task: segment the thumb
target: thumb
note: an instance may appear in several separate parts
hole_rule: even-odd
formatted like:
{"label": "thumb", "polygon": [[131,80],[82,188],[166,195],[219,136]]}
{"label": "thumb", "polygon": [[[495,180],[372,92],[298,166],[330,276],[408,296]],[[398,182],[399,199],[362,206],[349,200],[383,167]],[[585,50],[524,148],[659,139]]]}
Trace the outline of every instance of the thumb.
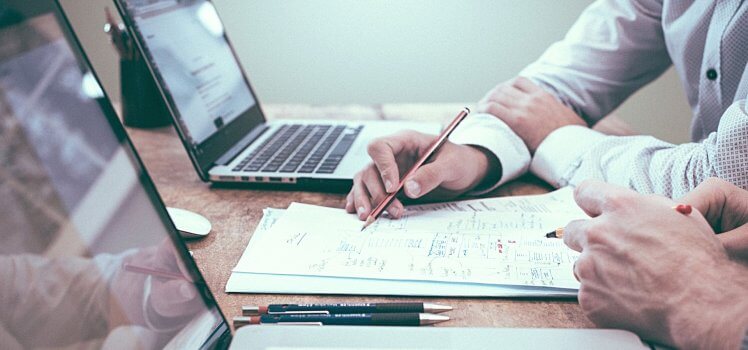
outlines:
{"label": "thumb", "polygon": [[408,197],[415,199],[420,197],[430,192],[441,185],[445,178],[445,174],[450,170],[444,162],[435,161],[422,166],[412,175],[406,180],[404,185],[405,193]]}
{"label": "thumb", "polygon": [[717,235],[718,239],[727,252],[730,258],[744,262],[748,262],[748,224],[726,232]]}
{"label": "thumb", "polygon": [[184,280],[171,280],[163,283],[154,283],[150,297],[151,306],[159,315],[167,317],[175,317],[181,315],[187,314],[191,313],[190,306],[197,300],[198,292],[193,284]]}

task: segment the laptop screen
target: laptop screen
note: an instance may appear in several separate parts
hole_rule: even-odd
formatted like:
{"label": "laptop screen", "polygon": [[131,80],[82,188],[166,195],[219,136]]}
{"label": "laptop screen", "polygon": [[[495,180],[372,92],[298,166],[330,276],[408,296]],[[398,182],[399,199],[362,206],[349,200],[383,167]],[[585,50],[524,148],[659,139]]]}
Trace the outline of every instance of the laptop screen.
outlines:
{"label": "laptop screen", "polygon": [[192,144],[197,145],[203,142],[220,129],[230,123],[255,104],[254,99],[242,76],[242,73],[224,36],[223,26],[212,4],[204,1],[168,1],[134,0],[127,1],[134,20],[152,56],[153,69],[158,71],[178,110],[179,120],[186,132],[185,137]]}
{"label": "laptop screen", "polygon": [[202,168],[206,160],[214,161],[252,128],[263,121],[256,106],[256,100],[226,37],[223,25],[213,4],[206,0],[117,0],[120,10],[135,36],[178,125],[184,143],[197,159]]}
{"label": "laptop screen", "polygon": [[211,345],[208,340],[227,333],[227,326],[210,292],[168,218],[163,205],[91,71],[54,1],[0,1],[0,208],[1,241],[0,251],[0,349],[117,347],[130,348],[198,348]]}

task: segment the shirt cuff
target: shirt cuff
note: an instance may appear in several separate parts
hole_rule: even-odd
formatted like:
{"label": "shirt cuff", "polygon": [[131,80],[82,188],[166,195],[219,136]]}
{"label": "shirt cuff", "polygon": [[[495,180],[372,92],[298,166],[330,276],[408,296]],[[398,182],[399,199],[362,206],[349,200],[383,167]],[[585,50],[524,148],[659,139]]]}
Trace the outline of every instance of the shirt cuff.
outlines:
{"label": "shirt cuff", "polygon": [[501,120],[489,114],[481,113],[475,113],[466,118],[452,134],[449,139],[453,143],[464,145],[478,146],[484,148],[496,156],[501,165],[502,171],[501,177],[498,182],[469,193],[475,195],[487,193],[499,186],[525,173],[529,167],[530,161],[530,154],[522,139],[518,136]]}
{"label": "shirt cuff", "polygon": [[561,127],[549,134],[541,143],[535,153],[530,166],[530,171],[540,178],[555,187],[560,187],[567,186],[572,174],[581,164],[582,156],[593,147],[593,145],[603,140],[606,135],[586,127],[575,125]]}

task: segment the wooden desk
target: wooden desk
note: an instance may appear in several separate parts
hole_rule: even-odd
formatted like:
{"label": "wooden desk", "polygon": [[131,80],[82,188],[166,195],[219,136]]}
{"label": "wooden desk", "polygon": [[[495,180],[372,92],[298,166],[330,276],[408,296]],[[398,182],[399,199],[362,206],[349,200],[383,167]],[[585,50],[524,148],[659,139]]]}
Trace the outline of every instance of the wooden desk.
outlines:
{"label": "wooden desk", "polygon": [[[333,207],[344,207],[345,195],[303,192],[266,191],[212,188],[207,184],[200,181],[173,129],[140,130],[129,128],[129,132],[164,201],[167,205],[195,211],[207,217],[213,223],[213,231],[207,238],[190,244],[195,259],[227,318],[240,315],[241,306],[291,302],[307,303],[316,302],[361,302],[407,300],[411,298],[364,297],[360,296],[267,295],[247,294],[228,294],[223,291],[232,270],[244,250],[266,207],[285,208],[294,201]],[[453,320],[440,326],[531,327],[594,327],[585,316],[576,301],[503,299],[497,298],[412,298],[451,305],[456,309],[448,314]],[[263,106],[268,118],[412,119],[417,120],[446,120],[454,117],[463,105],[451,104],[318,107],[297,105],[283,105]],[[550,188],[535,178],[526,177],[495,190],[494,196],[546,193]]]}

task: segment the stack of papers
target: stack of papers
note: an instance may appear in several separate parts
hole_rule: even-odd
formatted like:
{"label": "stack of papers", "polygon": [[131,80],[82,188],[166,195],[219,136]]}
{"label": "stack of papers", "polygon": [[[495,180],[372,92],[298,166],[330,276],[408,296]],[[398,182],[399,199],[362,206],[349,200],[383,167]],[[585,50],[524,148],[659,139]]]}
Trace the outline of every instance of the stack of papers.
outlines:
{"label": "stack of papers", "polygon": [[408,207],[403,219],[395,220],[382,217],[361,233],[362,222],[355,216],[339,209],[294,203],[286,210],[267,209],[245,252],[234,269],[226,288],[227,292],[254,293],[401,295],[430,296],[575,296],[579,286],[572,274],[572,266],[578,255],[563,244],[562,240],[545,238],[545,233],[564,226],[571,220],[588,218],[574,203],[570,187],[544,195],[483,199]]}

